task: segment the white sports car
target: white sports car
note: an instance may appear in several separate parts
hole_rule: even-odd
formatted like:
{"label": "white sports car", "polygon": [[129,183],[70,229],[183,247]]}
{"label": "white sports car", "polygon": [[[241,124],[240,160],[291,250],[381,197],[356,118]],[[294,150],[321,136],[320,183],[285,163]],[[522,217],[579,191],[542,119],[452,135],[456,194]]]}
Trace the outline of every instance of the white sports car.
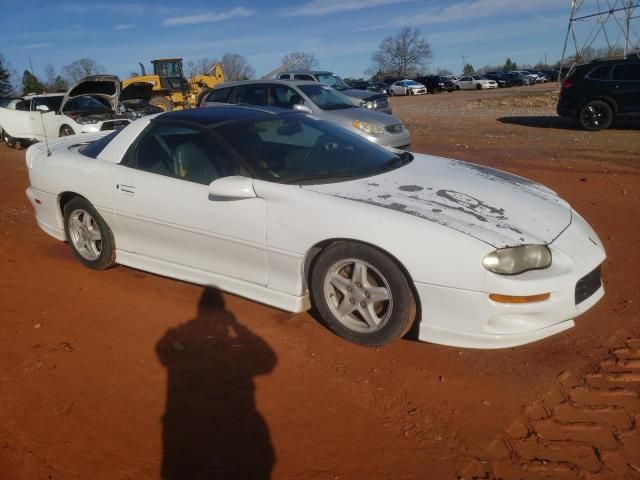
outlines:
{"label": "white sports car", "polygon": [[75,136],[50,142],[51,155],[44,144],[33,145],[26,154],[30,185],[27,192],[40,227],[55,238],[68,242],[79,261],[94,269],[107,269],[116,263],[183,280],[214,287],[292,312],[307,310],[313,302],[326,325],[340,336],[363,345],[383,345],[411,332],[421,340],[456,346],[486,348],[510,347],[540,339],[574,326],[573,319],[591,307],[604,295],[599,272],[605,255],[601,241],[584,219],[550,189],[517,176],[465,162],[386,149],[330,123],[305,113],[280,113],[257,107],[221,107],[167,113],[143,118],[107,135]]}
{"label": "white sports car", "polygon": [[72,87],[65,93],[42,94],[25,96],[0,109],[0,130],[3,139],[10,147],[19,143],[24,146],[44,139],[83,133],[93,133],[118,128],[128,124],[132,120],[146,114],[156,113],[160,110],[146,103],[151,95],[152,85],[142,82],[137,82],[130,85],[122,91],[118,77],[110,75],[95,75],[86,77]]}

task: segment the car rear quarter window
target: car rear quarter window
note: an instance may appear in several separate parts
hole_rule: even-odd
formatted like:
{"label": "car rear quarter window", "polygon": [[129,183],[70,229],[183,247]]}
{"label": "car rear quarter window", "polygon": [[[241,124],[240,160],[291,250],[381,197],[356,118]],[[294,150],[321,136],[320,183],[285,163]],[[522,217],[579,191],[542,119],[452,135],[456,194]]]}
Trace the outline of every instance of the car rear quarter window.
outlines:
{"label": "car rear quarter window", "polygon": [[220,89],[215,89],[210,92],[207,97],[206,102],[212,102],[227,103],[230,95],[233,89],[231,88],[222,88]]}
{"label": "car rear quarter window", "polygon": [[232,103],[261,106],[266,106],[268,97],[268,84],[259,84],[257,85],[245,85],[237,86],[234,92]]}
{"label": "car rear quarter window", "polygon": [[619,64],[614,67],[612,76],[613,80],[622,81],[640,81],[640,63],[635,63],[631,64]]}
{"label": "car rear quarter window", "polygon": [[606,80],[609,79],[609,75],[611,68],[610,64],[606,66],[600,66],[592,70],[587,76],[592,79],[602,80]]}
{"label": "car rear quarter window", "polygon": [[303,74],[295,74],[294,77],[295,80],[301,80],[314,81],[314,79],[311,75]]}

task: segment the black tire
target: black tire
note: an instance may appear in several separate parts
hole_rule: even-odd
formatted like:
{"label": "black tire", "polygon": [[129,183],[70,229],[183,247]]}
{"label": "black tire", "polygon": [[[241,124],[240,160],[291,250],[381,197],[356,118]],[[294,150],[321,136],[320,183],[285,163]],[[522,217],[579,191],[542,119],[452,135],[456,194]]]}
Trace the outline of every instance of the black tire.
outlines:
{"label": "black tire", "polygon": [[[359,243],[341,241],[333,244],[319,254],[312,266],[310,282],[312,300],[323,321],[328,328],[344,339],[363,346],[379,346],[388,344],[400,338],[411,328],[416,316],[416,303],[408,280],[396,263],[388,256],[375,248]],[[349,284],[337,288],[329,279],[337,276],[343,281]],[[363,313],[374,314],[379,323],[372,327]],[[379,295],[385,291],[389,298],[378,301],[373,300],[372,295]],[[357,281],[356,271],[364,272],[364,279],[361,283]],[[344,305],[350,310],[339,317],[338,309]],[[356,261],[361,269],[356,270]]]}
{"label": "black tire", "polygon": [[608,128],[612,124],[614,116],[613,110],[608,103],[600,100],[593,100],[586,103],[580,110],[578,114],[578,120],[582,128],[589,131],[596,131]]}
{"label": "black tire", "polygon": [[480,84],[478,84],[476,88],[479,90],[482,90],[482,85]]}
{"label": "black tire", "polygon": [[60,127],[59,136],[61,137],[75,135],[75,133],[73,129],[69,126],[68,125],[64,125]]}
{"label": "black tire", "polygon": [[389,91],[388,95],[390,96],[394,96],[394,93],[392,89],[389,89]]}
{"label": "black tire", "polygon": [[169,112],[173,111],[173,105],[170,100],[163,96],[153,96],[149,101],[149,104],[161,108],[164,112]]}
{"label": "black tire", "polygon": [[[101,216],[89,201],[82,197],[78,196],[69,200],[64,207],[64,227],[67,240],[75,256],[83,265],[96,270],[104,270],[110,268],[115,265],[116,255],[115,242],[112,231]],[[77,239],[77,234],[71,231],[71,224],[75,215],[80,215],[80,219],[85,222],[87,213],[90,217],[91,222],[87,221],[88,233],[92,231],[98,231],[100,236],[99,252],[96,258],[87,258],[87,254],[82,252],[77,245],[83,239]]]}
{"label": "black tire", "polygon": [[457,90],[455,91],[460,91],[461,89],[462,88],[458,85],[456,85],[455,89]]}

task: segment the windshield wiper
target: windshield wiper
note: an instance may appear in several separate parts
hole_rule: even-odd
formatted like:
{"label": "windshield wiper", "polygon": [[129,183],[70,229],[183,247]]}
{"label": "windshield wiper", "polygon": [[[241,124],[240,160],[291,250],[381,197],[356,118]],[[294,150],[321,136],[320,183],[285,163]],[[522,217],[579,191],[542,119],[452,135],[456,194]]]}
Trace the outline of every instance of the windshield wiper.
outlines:
{"label": "windshield wiper", "polygon": [[335,174],[328,172],[324,172],[312,175],[297,177],[287,179],[283,179],[280,183],[287,184],[294,184],[311,181],[333,179],[340,179],[347,178],[351,179],[354,178],[353,175],[341,174]]}
{"label": "windshield wiper", "polygon": [[381,167],[380,172],[384,172],[392,170],[398,168],[407,164],[411,162],[414,158],[412,154],[408,151],[404,151],[404,152],[397,154],[389,160]]}

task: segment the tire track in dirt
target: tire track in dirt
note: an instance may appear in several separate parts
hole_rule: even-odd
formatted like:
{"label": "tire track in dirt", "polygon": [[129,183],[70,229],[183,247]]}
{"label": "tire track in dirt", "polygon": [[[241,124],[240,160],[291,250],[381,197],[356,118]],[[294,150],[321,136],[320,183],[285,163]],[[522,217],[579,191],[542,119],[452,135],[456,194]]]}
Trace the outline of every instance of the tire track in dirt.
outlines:
{"label": "tire track in dirt", "polygon": [[548,479],[558,480],[569,479],[617,480],[640,479],[640,337],[628,337],[621,341],[614,337],[607,342],[608,348],[595,360],[592,368],[580,374],[570,371],[562,372],[551,390],[541,399],[525,407],[523,416],[515,421],[506,431],[492,442],[483,455],[468,462],[458,475],[458,479],[508,480],[517,479],[527,480]]}

